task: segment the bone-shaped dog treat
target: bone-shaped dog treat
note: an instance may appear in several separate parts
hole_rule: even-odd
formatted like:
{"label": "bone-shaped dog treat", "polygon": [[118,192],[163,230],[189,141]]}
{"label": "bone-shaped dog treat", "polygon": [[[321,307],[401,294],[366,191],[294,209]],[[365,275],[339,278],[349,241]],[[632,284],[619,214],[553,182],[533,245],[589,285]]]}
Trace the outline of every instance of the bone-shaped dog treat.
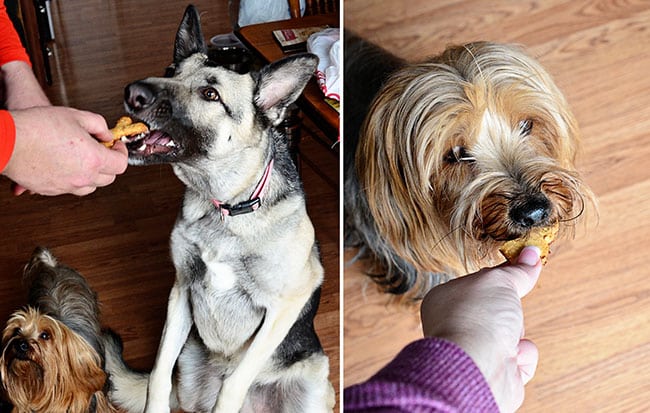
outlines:
{"label": "bone-shaped dog treat", "polygon": [[101,142],[107,147],[112,147],[116,141],[121,139],[123,137],[135,136],[148,131],[148,127],[144,123],[138,122],[134,123],[130,117],[124,116],[119,118],[114,128],[110,130],[113,135],[113,140],[109,142]]}
{"label": "bone-shaped dog treat", "polygon": [[547,227],[541,227],[533,229],[529,234],[523,237],[512,240],[506,241],[499,250],[511,263],[516,263],[518,257],[525,246],[537,246],[540,250],[540,257],[542,264],[546,264],[550,250],[550,245],[554,240],[557,235],[559,228],[559,223],[555,221],[555,224]]}

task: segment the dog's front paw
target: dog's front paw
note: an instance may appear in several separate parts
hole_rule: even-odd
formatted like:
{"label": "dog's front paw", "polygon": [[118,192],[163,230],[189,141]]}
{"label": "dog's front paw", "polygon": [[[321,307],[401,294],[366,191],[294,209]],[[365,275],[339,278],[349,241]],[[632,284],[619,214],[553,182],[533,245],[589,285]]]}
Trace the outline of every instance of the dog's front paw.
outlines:
{"label": "dog's front paw", "polygon": [[216,403],[211,413],[235,413],[240,411],[244,402],[246,392],[241,392],[240,389],[228,389],[233,386],[228,386],[227,380],[223,385]]}
{"label": "dog's front paw", "polygon": [[214,408],[212,413],[234,413],[239,412],[240,408],[241,408],[241,404],[230,401],[222,401],[222,398],[220,398]]}
{"label": "dog's front paw", "polygon": [[144,413],[170,413],[170,409],[169,405],[163,402],[151,400],[149,401],[148,401],[145,408]]}

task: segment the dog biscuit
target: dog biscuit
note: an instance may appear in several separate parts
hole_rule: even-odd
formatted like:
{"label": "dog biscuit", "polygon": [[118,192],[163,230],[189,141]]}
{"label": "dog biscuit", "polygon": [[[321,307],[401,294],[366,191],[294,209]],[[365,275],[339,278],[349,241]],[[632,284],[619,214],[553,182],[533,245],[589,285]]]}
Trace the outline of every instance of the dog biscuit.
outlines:
{"label": "dog biscuit", "polygon": [[101,142],[107,147],[112,147],[116,141],[126,136],[134,136],[148,131],[148,127],[144,123],[140,122],[133,123],[132,118],[125,116],[119,118],[114,128],[110,130],[113,135],[113,140],[109,142]]}
{"label": "dog biscuit", "polygon": [[506,241],[499,250],[511,263],[516,263],[518,257],[525,246],[537,246],[540,250],[540,260],[545,266],[550,252],[550,244],[554,241],[559,229],[559,223],[557,222],[550,226],[537,228],[533,229],[528,235],[512,240]]}

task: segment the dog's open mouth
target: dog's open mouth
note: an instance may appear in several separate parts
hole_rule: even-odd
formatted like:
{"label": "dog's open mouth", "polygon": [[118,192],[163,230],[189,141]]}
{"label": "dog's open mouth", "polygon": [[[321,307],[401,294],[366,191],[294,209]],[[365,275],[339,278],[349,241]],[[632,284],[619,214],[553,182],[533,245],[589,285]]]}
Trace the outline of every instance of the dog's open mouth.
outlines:
{"label": "dog's open mouth", "polygon": [[166,154],[174,151],[177,146],[171,136],[164,132],[159,130],[150,130],[135,136],[125,137],[121,138],[131,153],[146,156],[154,154]]}

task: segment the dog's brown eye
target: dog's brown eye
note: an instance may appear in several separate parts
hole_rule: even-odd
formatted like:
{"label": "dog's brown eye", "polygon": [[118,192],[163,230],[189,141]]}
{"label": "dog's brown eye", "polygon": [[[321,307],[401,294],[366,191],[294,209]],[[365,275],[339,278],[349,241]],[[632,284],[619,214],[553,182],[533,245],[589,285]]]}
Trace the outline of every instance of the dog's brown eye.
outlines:
{"label": "dog's brown eye", "polygon": [[40,339],[45,341],[50,339],[50,334],[47,332],[41,332],[41,334],[39,336]]}
{"label": "dog's brown eye", "polygon": [[519,127],[523,136],[528,136],[532,130],[533,126],[533,122],[531,119],[528,119],[524,120],[519,123]]}
{"label": "dog's brown eye", "polygon": [[444,161],[448,163],[473,162],[476,160],[474,157],[469,154],[465,147],[461,146],[456,146],[451,149],[445,154]]}
{"label": "dog's brown eye", "polygon": [[203,97],[207,100],[212,101],[218,101],[220,98],[218,93],[214,88],[210,87],[206,87],[201,89],[201,93]]}

